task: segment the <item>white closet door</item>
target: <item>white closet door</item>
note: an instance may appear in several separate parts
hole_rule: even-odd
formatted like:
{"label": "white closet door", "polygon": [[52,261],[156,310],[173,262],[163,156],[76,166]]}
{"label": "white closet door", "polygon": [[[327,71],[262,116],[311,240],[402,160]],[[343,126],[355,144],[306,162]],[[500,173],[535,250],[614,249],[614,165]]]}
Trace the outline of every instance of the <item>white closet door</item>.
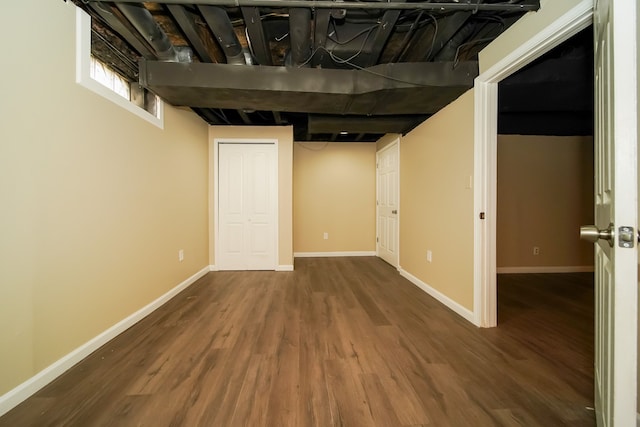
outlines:
{"label": "white closet door", "polygon": [[277,199],[276,182],[276,152],[274,144],[224,144],[219,144],[218,207],[218,222],[219,226],[217,267],[222,270],[273,270],[276,266],[276,237],[275,228]]}

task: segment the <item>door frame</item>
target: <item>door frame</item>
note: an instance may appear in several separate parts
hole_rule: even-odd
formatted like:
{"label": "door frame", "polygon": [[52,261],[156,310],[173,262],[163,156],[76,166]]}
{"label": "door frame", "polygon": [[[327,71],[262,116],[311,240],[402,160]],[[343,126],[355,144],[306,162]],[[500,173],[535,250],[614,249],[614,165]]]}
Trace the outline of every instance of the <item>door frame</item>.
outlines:
{"label": "door frame", "polygon": [[210,205],[209,218],[212,223],[213,227],[210,227],[210,249],[212,254],[211,259],[210,271],[218,271],[217,258],[219,243],[219,223],[218,219],[219,199],[218,177],[219,167],[219,146],[224,143],[239,144],[273,144],[275,147],[275,158],[274,165],[276,178],[274,199],[275,197],[274,238],[275,239],[274,246],[275,256],[273,269],[278,271],[279,259],[279,218],[280,214],[279,203],[279,148],[278,139],[269,138],[261,139],[233,138],[213,138],[212,169],[211,167],[212,175],[208,181],[212,183],[213,193],[213,199]]}
{"label": "door frame", "polygon": [[379,170],[378,166],[380,154],[385,151],[395,149],[397,154],[397,171],[398,177],[396,183],[397,205],[398,211],[396,225],[397,229],[395,234],[396,238],[395,246],[397,249],[397,259],[395,268],[400,271],[400,239],[399,235],[400,229],[401,212],[400,207],[400,137],[398,137],[390,143],[379,150],[376,151],[376,256],[379,257],[378,246],[379,231],[378,227],[379,221],[378,223],[379,208],[378,204],[379,186]]}
{"label": "door frame", "polygon": [[[497,134],[498,112],[498,83],[587,27],[593,22],[593,0],[584,0],[549,24],[526,42],[476,78],[474,84],[475,111],[474,116],[474,180],[477,184],[474,191],[474,325],[481,327],[495,327],[497,323],[496,246],[497,188]],[[480,218],[484,212],[484,219]]]}

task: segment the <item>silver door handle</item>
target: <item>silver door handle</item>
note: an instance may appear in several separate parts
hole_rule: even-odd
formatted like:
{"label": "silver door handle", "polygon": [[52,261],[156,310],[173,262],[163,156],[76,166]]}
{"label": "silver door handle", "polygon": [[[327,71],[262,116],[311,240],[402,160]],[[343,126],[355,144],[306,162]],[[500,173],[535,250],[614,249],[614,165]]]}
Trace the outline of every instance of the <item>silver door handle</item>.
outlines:
{"label": "silver door handle", "polygon": [[392,210],[391,214],[392,213],[393,214],[397,214],[398,211],[396,210]]}
{"label": "silver door handle", "polygon": [[610,246],[613,246],[614,238],[614,227],[611,223],[607,229],[598,229],[598,227],[594,225],[588,225],[580,227],[580,238],[587,241],[595,243],[600,239],[608,241]]}

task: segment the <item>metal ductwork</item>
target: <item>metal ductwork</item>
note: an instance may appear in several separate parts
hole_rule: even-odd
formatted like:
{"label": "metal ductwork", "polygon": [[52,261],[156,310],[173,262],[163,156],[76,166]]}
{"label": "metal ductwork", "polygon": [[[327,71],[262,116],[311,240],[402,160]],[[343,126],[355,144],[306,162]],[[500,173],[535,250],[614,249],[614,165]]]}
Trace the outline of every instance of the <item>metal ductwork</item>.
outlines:
{"label": "metal ductwork", "polygon": [[173,46],[165,32],[159,26],[149,11],[141,4],[118,3],[117,7],[136,29],[141,34],[154,50],[159,60],[174,62],[191,62],[191,50],[187,48],[178,49]]}
{"label": "metal ductwork", "polygon": [[471,88],[478,73],[478,62],[461,62],[454,68],[451,62],[383,64],[361,70],[346,70],[290,67],[238,67],[225,64],[196,63],[184,64],[155,61],[141,61],[140,66],[140,82],[171,104],[177,106],[186,105],[194,107],[268,111],[363,115],[433,114]]}
{"label": "metal ductwork", "polygon": [[307,8],[292,8],[289,12],[290,40],[291,46],[291,65],[295,67],[310,67],[311,43],[311,9]]}
{"label": "metal ductwork", "polygon": [[232,24],[226,12],[223,8],[212,6],[198,6],[199,9],[208,25],[214,34],[224,53],[228,64],[235,65],[246,65],[247,61],[241,44],[235,32]]}

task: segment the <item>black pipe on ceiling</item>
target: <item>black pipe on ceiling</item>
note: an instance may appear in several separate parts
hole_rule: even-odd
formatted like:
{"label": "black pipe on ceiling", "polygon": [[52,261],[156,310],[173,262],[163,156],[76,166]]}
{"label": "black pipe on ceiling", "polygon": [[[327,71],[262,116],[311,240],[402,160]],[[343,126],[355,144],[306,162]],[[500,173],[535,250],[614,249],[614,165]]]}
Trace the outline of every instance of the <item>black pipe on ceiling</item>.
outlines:
{"label": "black pipe on ceiling", "polygon": [[198,6],[198,7],[206,22],[215,36],[226,57],[228,64],[237,65],[247,65],[242,46],[234,30],[229,17],[225,10],[219,7],[211,6]]}
{"label": "black pipe on ceiling", "polygon": [[[540,9],[539,1],[518,4],[510,3],[442,3],[416,2],[402,3],[398,2],[356,1],[345,1],[339,3],[339,9],[369,9],[384,10],[388,9],[405,10],[430,10],[443,12],[452,11],[490,11],[519,12],[536,11]],[[324,8],[335,9],[337,5],[334,0],[163,0],[154,2],[161,4],[204,5],[238,7],[268,7],[279,8],[286,7],[293,8],[297,7],[304,8]],[[143,3],[148,0],[110,0],[114,3]],[[101,0],[84,0],[90,4]]]}
{"label": "black pipe on ceiling", "polygon": [[190,62],[190,51],[185,59],[172,44],[165,32],[159,26],[149,11],[142,5],[138,5],[121,3],[116,6],[152,47],[160,60],[175,62],[180,62],[181,59],[186,62]]}
{"label": "black pipe on ceiling", "polygon": [[291,55],[292,66],[297,67],[305,66],[309,68],[309,60],[311,53],[311,8],[292,8],[289,12],[289,16]]}

